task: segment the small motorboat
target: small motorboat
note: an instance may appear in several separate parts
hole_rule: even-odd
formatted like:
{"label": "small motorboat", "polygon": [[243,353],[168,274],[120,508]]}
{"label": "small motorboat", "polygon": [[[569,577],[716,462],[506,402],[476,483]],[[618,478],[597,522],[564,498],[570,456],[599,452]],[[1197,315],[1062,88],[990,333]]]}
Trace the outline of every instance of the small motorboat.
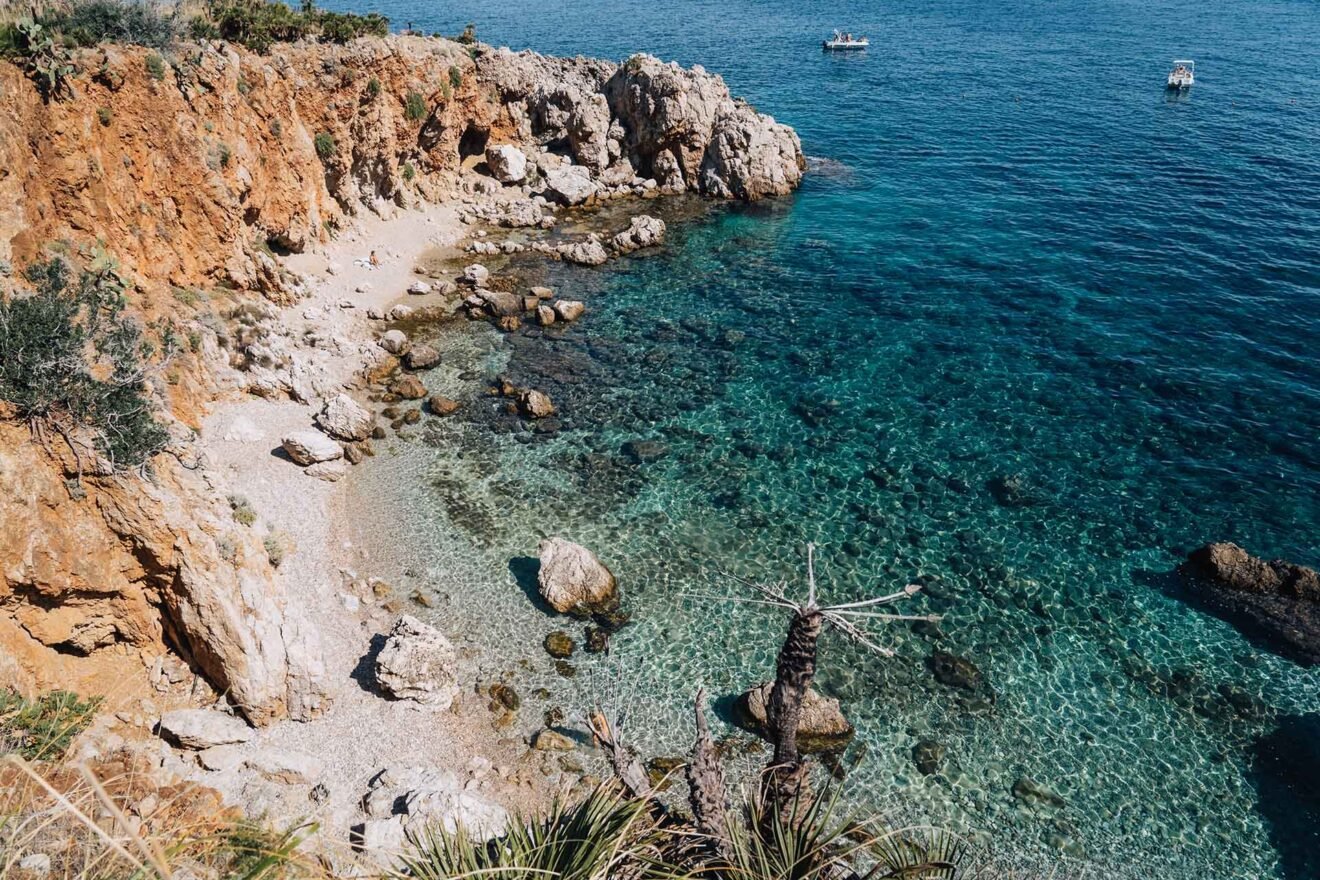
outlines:
{"label": "small motorboat", "polygon": [[1167,78],[1167,89],[1181,91],[1189,89],[1195,82],[1194,72],[1195,62],[1191,60],[1174,60]]}
{"label": "small motorboat", "polygon": [[822,42],[822,46],[825,51],[865,50],[869,45],[869,40],[864,36],[855,37],[851,34],[835,30],[832,37]]}

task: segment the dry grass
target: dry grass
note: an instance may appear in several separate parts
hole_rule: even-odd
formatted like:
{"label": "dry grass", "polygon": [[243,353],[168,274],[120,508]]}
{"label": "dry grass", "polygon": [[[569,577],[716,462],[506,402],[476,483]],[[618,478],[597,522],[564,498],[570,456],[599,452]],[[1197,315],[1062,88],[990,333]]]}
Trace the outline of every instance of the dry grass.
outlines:
{"label": "dry grass", "polygon": [[125,878],[172,880],[181,876],[240,878],[314,877],[321,872],[319,865],[296,851],[303,829],[277,833],[246,821],[234,810],[224,806],[216,792],[187,783],[158,786],[144,760],[123,754],[92,766],[34,764],[12,753],[0,761],[0,878],[23,880],[37,875],[20,867],[24,858],[39,854],[50,858],[50,877],[83,880]]}

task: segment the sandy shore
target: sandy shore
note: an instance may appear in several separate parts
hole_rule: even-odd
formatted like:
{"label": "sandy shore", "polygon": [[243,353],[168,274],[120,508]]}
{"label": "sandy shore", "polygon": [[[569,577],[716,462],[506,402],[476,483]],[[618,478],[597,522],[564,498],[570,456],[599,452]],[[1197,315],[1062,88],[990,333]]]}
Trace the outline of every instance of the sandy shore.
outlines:
{"label": "sandy shore", "polygon": [[[312,426],[316,408],[289,400],[272,400],[246,395],[218,406],[203,425],[202,443],[212,471],[218,473],[228,491],[246,498],[260,517],[255,527],[275,536],[289,550],[278,570],[292,604],[303,607],[321,638],[328,678],[336,688],[334,704],[324,716],[307,723],[284,721],[261,731],[244,749],[248,754],[275,747],[313,757],[320,765],[319,777],[303,785],[278,784],[250,772],[197,772],[193,775],[253,814],[264,813],[279,821],[318,821],[326,847],[348,844],[348,828],[363,818],[358,805],[372,778],[388,765],[433,766],[465,775],[467,788],[516,812],[538,809],[556,794],[583,784],[579,773],[565,772],[552,754],[528,750],[527,740],[542,721],[493,708],[470,657],[459,677],[464,691],[451,709],[437,713],[410,702],[387,700],[372,689],[369,656],[374,638],[388,631],[397,616],[417,610],[406,595],[385,600],[351,586],[372,577],[372,558],[344,538],[346,480],[334,484],[309,477],[278,453],[282,436]],[[366,317],[368,310],[386,311],[400,300],[419,307],[439,303],[438,294],[407,295],[419,256],[437,248],[454,248],[471,230],[459,221],[459,206],[451,202],[404,212],[391,219],[370,218],[319,253],[290,256],[285,265],[310,281],[311,296],[282,311],[277,320],[299,333],[313,332],[342,342],[326,364],[330,379],[365,404],[361,372],[381,328]],[[377,268],[359,264],[374,249],[381,263]],[[329,792],[310,799],[311,788],[318,780]]]}

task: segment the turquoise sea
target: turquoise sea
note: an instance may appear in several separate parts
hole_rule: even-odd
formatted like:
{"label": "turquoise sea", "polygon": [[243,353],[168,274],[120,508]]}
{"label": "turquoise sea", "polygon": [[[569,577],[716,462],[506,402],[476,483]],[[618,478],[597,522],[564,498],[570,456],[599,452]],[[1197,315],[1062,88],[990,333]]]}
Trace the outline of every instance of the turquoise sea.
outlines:
{"label": "turquoise sea", "polygon": [[[732,90],[799,131],[813,168],[797,196],[750,207],[697,206],[658,252],[596,270],[541,266],[547,283],[588,303],[588,316],[566,332],[502,335],[479,325],[449,331],[445,364],[427,383],[471,401],[460,414],[390,443],[359,481],[362,534],[388,528],[393,579],[437,594],[436,621],[481,647],[492,675],[508,671],[524,694],[524,722],[551,705],[580,710],[601,694],[629,709],[631,737],[647,756],[686,752],[695,686],[728,697],[770,673],[785,620],[768,610],[706,598],[739,590],[721,571],[800,584],[805,542],[815,541],[827,596],[853,600],[919,580],[928,587],[910,610],[946,614],[940,627],[894,624],[879,635],[898,655],[885,660],[826,637],[819,688],[839,698],[859,730],[844,788],[849,799],[962,830],[1008,864],[1054,866],[1095,878],[1320,878],[1320,672],[1285,661],[1187,602],[1171,572],[1193,546],[1232,539],[1260,555],[1320,565],[1320,6],[1312,0],[1231,0],[1185,5],[1116,0],[927,0],[900,2],[490,0],[434,4],[397,0],[375,5],[398,25],[456,34],[469,20],[490,44],[620,59],[637,50],[722,72]],[[581,641],[581,625],[549,618],[527,596],[527,557],[545,534],[563,534],[594,548],[618,574],[635,622],[615,637],[610,656],[575,656],[572,679],[557,673],[539,642],[561,626]],[[532,433],[480,393],[497,372],[548,392],[562,411],[553,431]],[[938,684],[926,663],[936,649],[972,660],[989,684],[974,695]],[[871,50],[847,57],[822,54],[818,41],[836,27],[870,35]],[[1172,57],[1196,59],[1198,84],[1184,96],[1166,96],[1162,82]],[[1011,792],[1024,775],[1059,795],[1062,805],[1030,808]],[[910,752],[924,738],[946,746],[941,772],[922,777]],[[623,451],[632,439],[659,440],[668,454],[639,464]]]}

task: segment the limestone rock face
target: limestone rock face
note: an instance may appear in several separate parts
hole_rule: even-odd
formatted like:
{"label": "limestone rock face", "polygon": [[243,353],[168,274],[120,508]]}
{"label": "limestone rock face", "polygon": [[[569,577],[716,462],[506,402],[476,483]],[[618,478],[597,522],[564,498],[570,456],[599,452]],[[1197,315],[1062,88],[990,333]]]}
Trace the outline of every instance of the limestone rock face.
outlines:
{"label": "limestone rock face", "polygon": [[[808,690],[803,701],[798,733],[800,748],[805,752],[826,751],[839,748],[851,740],[854,730],[843,714],[838,700],[821,695],[814,690]],[[739,716],[744,725],[762,735],[766,733],[766,709],[774,682],[766,682],[753,687],[738,700]]]}
{"label": "limestone rock face", "polygon": [[257,536],[235,524],[228,500],[197,473],[161,456],[153,480],[83,475],[81,494],[71,495],[68,482],[78,471],[72,456],[53,461],[23,426],[0,420],[0,597],[0,675],[27,688],[78,687],[94,692],[108,680],[122,682],[144,674],[143,660],[165,652],[166,633],[216,691],[224,693],[253,724],[264,724],[284,716],[312,718],[329,706],[330,693],[317,636],[299,610],[291,607]]}
{"label": "limestone rock face", "polygon": [[409,615],[405,615],[395,623],[375,661],[375,677],[381,688],[396,699],[409,699],[440,710],[448,708],[459,692],[456,671],[457,655],[452,645],[438,630]]}
{"label": "limestone rock face", "polygon": [[587,548],[562,538],[554,537],[539,542],[538,551],[540,565],[538,583],[541,596],[557,611],[563,613],[590,614],[610,611],[618,607],[620,599],[616,579],[606,566]]}
{"label": "limestone rock face", "polygon": [[528,163],[526,155],[523,151],[514,146],[505,144],[488,148],[485,155],[487,164],[493,176],[502,183],[509,184],[520,183],[526,178]]}
{"label": "limestone rock face", "polygon": [[214,710],[196,709],[184,709],[167,712],[160,718],[159,727],[161,734],[181,747],[199,750],[225,745],[246,742],[252,738],[253,731],[243,720]]}
{"label": "limestone rock face", "polygon": [[335,440],[320,432],[312,430],[293,432],[282,439],[282,447],[292,460],[301,465],[312,465],[341,458],[344,450]]}
{"label": "limestone rock face", "polygon": [[358,441],[366,439],[370,436],[376,420],[370,412],[358,404],[349,395],[341,394],[327,402],[316,418],[317,424],[327,433],[342,441]]}

